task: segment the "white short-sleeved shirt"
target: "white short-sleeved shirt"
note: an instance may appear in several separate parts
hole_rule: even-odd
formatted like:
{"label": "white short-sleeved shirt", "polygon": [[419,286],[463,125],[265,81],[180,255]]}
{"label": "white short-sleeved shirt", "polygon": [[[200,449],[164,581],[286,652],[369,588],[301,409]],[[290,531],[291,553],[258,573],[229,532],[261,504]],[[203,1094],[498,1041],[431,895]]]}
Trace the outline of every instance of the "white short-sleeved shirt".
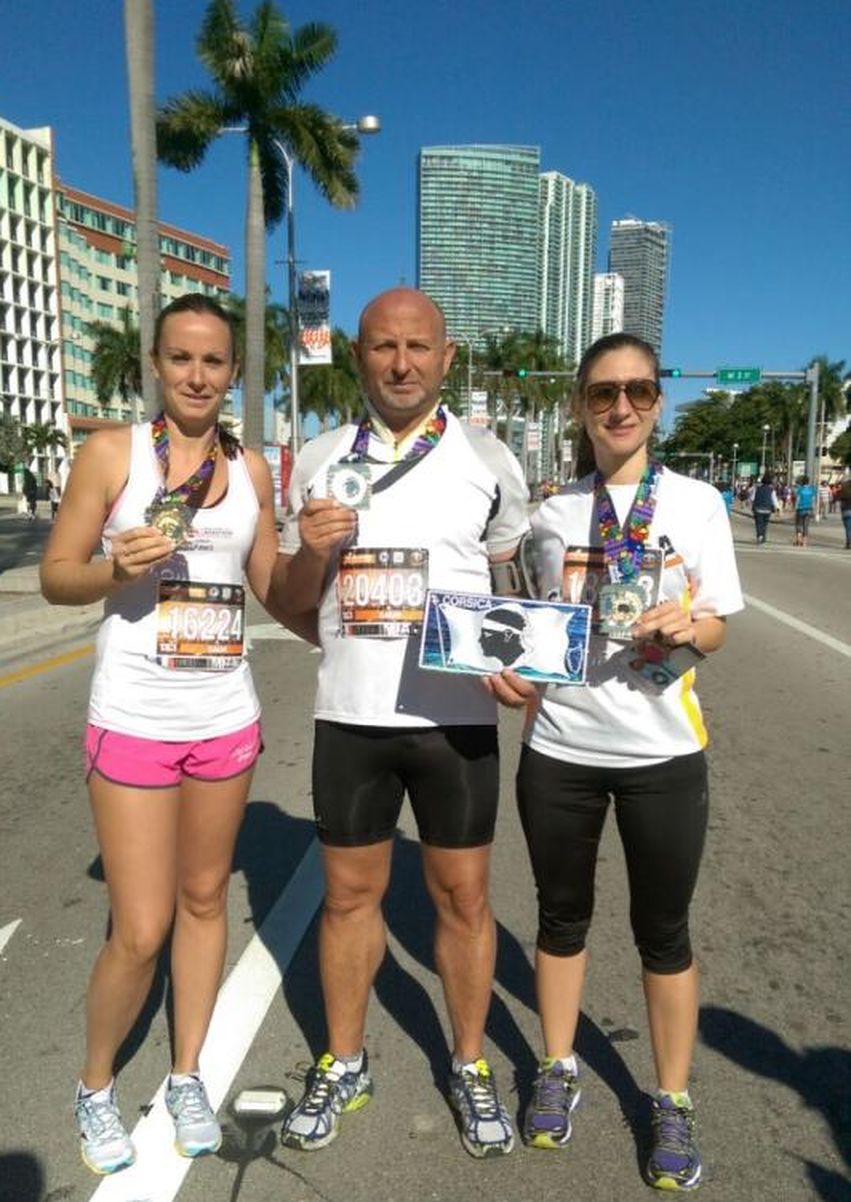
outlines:
{"label": "white short-sleeved shirt", "polygon": [[[368,509],[358,510],[357,538],[349,547],[425,549],[428,553],[428,588],[490,593],[489,556],[512,550],[529,528],[527,490],[517,459],[488,431],[467,428],[450,413],[442,438],[416,465],[371,499]],[[422,670],[418,666],[419,634],[396,638],[342,637],[335,562],[319,606],[320,661],[315,713],[317,718],[357,725],[400,727],[496,723],[495,705],[477,678]],[[290,489],[290,510],[281,546],[285,554],[295,554],[300,547],[297,516],[308,497],[326,497],[328,468],[350,454],[358,426],[349,424],[310,441],[296,461]],[[392,467],[392,448],[371,434],[369,452],[371,481],[376,484]]]}
{"label": "white short-sleeved shirt", "polygon": [[[643,681],[628,663],[636,657],[630,646],[592,633],[587,683],[583,686],[548,686],[525,741],[535,750],[554,758],[586,765],[621,767],[647,765],[696,751],[707,745],[708,737],[694,685],[693,670],[661,691]],[[728,516],[720,493],[710,485],[661,469],[657,500],[647,546],[664,549],[660,601],[676,600],[696,618],[727,615],[744,608]],[[602,550],[594,501],[593,474],[542,504],[531,520],[538,557],[541,596],[560,595],[565,601],[584,602],[582,572],[565,571],[566,559],[574,566],[587,556],[589,571],[603,573]],[[638,485],[608,487],[620,522],[625,520]]]}

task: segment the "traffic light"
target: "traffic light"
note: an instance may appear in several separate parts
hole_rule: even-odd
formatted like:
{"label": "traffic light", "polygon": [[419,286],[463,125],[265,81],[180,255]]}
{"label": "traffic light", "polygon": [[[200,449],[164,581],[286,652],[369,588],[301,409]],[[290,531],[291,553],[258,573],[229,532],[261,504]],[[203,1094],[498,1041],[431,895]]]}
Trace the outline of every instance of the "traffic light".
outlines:
{"label": "traffic light", "polygon": [[526,378],[528,371],[525,367],[517,368],[517,377],[521,379]]}
{"label": "traffic light", "polygon": [[502,374],[505,379],[514,378],[523,379],[527,377],[528,373],[528,369],[524,367],[518,368],[503,368]]}
{"label": "traffic light", "polygon": [[680,378],[682,374],[682,370],[679,368],[664,368],[660,370],[660,376],[663,378]]}

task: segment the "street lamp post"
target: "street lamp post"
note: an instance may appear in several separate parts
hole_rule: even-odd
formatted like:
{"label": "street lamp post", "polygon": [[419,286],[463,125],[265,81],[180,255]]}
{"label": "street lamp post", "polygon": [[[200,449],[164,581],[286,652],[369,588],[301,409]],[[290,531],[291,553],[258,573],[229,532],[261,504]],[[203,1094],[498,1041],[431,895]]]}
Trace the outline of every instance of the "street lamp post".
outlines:
{"label": "street lamp post", "polygon": [[760,471],[760,478],[766,473],[766,452],[768,437],[768,433],[771,428],[769,424],[763,424],[763,431]]}
{"label": "street lamp post", "polygon": [[[274,144],[286,167],[287,178],[287,262],[290,343],[289,354],[290,394],[290,446],[293,463],[300,447],[300,419],[298,377],[300,334],[297,294],[293,184],[294,180],[294,160],[289,150],[279,139],[273,139]],[[377,134],[381,129],[380,119],[373,115],[359,117],[356,122],[343,124],[341,129],[365,135]]]}
{"label": "street lamp post", "polygon": [[739,445],[736,441],[732,445],[733,458],[732,459],[732,471],[731,484],[735,489],[737,456]]}

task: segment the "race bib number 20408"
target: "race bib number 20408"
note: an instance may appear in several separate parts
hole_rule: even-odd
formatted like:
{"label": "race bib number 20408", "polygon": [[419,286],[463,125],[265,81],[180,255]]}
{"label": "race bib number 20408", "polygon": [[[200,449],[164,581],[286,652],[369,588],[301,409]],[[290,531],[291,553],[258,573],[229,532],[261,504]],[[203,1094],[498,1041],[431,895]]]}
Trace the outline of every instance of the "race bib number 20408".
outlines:
{"label": "race bib number 20408", "polygon": [[337,584],[341,634],[346,637],[398,638],[419,632],[422,625],[426,592],[428,585],[428,551],[423,548],[368,548],[356,547],[346,550],[340,557]]}

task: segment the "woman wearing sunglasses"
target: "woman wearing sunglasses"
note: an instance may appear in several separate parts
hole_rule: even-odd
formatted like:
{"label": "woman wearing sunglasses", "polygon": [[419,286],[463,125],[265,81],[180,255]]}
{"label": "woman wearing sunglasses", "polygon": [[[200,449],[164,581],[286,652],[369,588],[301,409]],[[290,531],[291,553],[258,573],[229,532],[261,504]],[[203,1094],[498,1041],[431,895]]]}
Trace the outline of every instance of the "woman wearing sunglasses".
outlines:
{"label": "woman wearing sunglasses", "polygon": [[[585,686],[548,686],[527,729],[518,775],[518,799],[539,897],[536,979],[544,1052],[524,1122],[524,1139],[535,1148],[558,1148],[567,1143],[580,1091],[574,1045],[587,959],[586,938],[591,918],[598,847],[611,798],[626,858],[632,928],[641,963],[657,1083],[652,1102],[652,1144],[644,1166],[647,1183],[665,1190],[697,1188],[701,1172],[688,1086],[698,1011],[697,973],[689,938],[688,916],[707,824],[706,732],[693,686],[695,662],[723,644],[725,615],[743,607],[729,523],[722,498],[709,484],[683,477],[654,462],[649,446],[661,409],[658,360],[652,346],[635,337],[619,333],[599,339],[586,352],[578,369],[574,405],[592,461],[590,472],[542,505],[531,521],[539,556],[540,596],[592,604],[595,611]],[[530,691],[519,678],[503,674],[492,686],[503,701],[516,704]]]}

